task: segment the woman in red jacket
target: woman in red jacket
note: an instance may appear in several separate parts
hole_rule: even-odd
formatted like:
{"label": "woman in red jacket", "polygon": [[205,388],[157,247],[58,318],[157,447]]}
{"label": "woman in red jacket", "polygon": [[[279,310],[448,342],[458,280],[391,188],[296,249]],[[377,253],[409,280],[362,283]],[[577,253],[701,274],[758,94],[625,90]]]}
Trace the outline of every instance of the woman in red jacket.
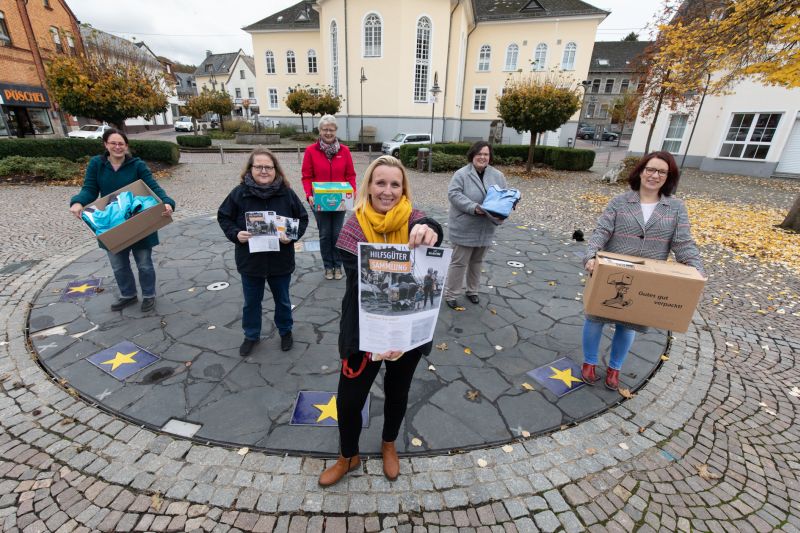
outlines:
{"label": "woman in red jacket", "polygon": [[324,212],[315,210],[313,199],[312,182],[349,182],[355,194],[356,186],[356,175],[351,155],[347,146],[340,144],[336,136],[337,128],[336,118],[331,115],[323,115],[320,120],[318,127],[320,135],[319,140],[306,148],[302,168],[302,182],[305,194],[316,220],[319,233],[321,251],[326,279],[343,279],[342,262],[335,247],[345,216],[345,211]]}

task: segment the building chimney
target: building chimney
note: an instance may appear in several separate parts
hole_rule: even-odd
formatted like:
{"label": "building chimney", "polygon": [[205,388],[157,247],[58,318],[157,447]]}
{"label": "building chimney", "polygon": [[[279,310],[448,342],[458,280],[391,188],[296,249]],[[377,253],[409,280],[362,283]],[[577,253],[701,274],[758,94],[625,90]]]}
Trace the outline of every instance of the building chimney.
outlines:
{"label": "building chimney", "polygon": [[210,57],[212,55],[212,51],[210,50],[206,50],[206,57]]}

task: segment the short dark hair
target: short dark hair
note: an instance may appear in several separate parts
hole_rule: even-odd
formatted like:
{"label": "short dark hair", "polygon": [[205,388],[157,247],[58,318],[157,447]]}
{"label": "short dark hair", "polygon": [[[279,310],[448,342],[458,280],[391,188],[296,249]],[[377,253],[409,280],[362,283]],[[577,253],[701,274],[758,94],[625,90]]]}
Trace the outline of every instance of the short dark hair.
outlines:
{"label": "short dark hair", "polygon": [[680,172],[673,156],[669,152],[663,151],[654,151],[642,157],[630,173],[628,179],[631,190],[639,191],[641,183],[641,174],[649,162],[653,159],[658,158],[668,164],[668,174],[666,180],[659,190],[660,195],[671,196],[676,191],[680,177]]}
{"label": "short dark hair", "polygon": [[126,145],[130,143],[125,133],[115,128],[108,128],[103,134],[102,139],[104,143],[108,142],[109,137],[114,134],[120,135],[123,139],[125,141]]}
{"label": "short dark hair", "polygon": [[475,157],[484,147],[488,147],[490,152],[489,158],[489,162],[490,166],[494,162],[493,155],[493,149],[490,143],[486,141],[481,140],[474,143],[469,149],[466,155],[469,162],[472,163]]}

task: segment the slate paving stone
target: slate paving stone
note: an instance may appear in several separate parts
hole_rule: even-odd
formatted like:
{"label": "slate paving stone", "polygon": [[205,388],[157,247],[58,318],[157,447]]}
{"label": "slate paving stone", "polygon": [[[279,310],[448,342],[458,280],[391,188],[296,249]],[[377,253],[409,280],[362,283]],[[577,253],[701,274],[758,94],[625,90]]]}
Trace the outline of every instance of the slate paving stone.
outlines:
{"label": "slate paving stone", "polygon": [[[203,425],[196,437],[243,446],[312,453],[336,453],[336,438],[325,429],[288,427],[291,408],[298,390],[336,390],[339,369],[338,342],[339,314],[344,281],[324,281],[318,251],[298,251],[291,290],[295,324],[295,346],[289,354],[280,353],[272,316],[272,296],[265,295],[261,343],[245,361],[237,355],[241,339],[241,282],[234,263],[233,250],[211,217],[205,216],[177,221],[164,229],[155,258],[158,271],[157,310],[144,315],[136,305],[114,314],[108,308],[116,293],[113,276],[101,250],[93,250],[62,269],[46,286],[53,295],[72,279],[102,278],[105,291],[75,302],[57,304],[45,288],[31,311],[32,329],[63,325],[67,333],[33,339],[45,367],[106,407],[158,429],[169,418],[187,419]],[[520,384],[530,380],[524,373],[563,356],[577,357],[582,321],[582,304],[574,297],[583,290],[580,259],[573,253],[584,247],[538,228],[502,226],[482,270],[479,306],[465,302],[464,313],[442,308],[434,342],[448,344],[448,351],[435,350],[419,364],[410,393],[408,412],[398,449],[413,451],[445,450],[512,439],[516,431],[545,432],[603,409],[619,400],[615,393],[585,390],[559,400],[545,391],[524,392]],[[82,358],[124,339],[131,339],[164,359],[121,384],[84,365]],[[633,389],[653,372],[665,345],[664,333],[653,331],[638,339],[621,380]],[[378,453],[383,416],[383,380],[380,376],[373,387],[370,425],[361,435],[365,453]],[[212,292],[205,287],[216,280],[231,283],[227,289]],[[409,441],[415,436],[423,440],[423,447],[411,447]],[[433,210],[431,215],[446,220],[446,213]],[[479,392],[474,401],[465,398],[468,391]],[[506,261],[521,261],[524,267],[510,267]],[[86,332],[76,340],[68,334]]]}

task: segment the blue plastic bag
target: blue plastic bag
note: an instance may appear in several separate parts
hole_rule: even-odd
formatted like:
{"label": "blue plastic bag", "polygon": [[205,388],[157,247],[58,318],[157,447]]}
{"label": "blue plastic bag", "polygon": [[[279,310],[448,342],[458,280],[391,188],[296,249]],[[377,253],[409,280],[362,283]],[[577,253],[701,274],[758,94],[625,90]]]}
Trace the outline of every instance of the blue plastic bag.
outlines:
{"label": "blue plastic bag", "polygon": [[100,235],[105,232],[122,223],[133,216],[145,210],[158,204],[158,202],[155,198],[148,196],[134,196],[130,191],[123,191],[102,210],[94,210],[87,208],[82,215],[83,220],[94,230],[96,235]]}
{"label": "blue plastic bag", "polygon": [[521,198],[521,194],[519,190],[511,188],[509,189],[500,189],[497,185],[493,185],[488,189],[481,208],[485,211],[494,216],[503,220],[507,218]]}

